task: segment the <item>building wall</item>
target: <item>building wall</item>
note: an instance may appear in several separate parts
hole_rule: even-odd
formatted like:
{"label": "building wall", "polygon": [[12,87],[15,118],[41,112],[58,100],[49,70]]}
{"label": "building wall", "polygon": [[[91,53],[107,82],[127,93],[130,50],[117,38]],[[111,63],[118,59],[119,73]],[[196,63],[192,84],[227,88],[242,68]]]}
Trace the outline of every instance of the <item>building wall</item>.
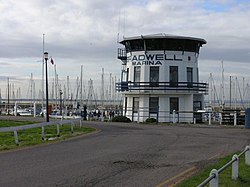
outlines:
{"label": "building wall", "polygon": [[[127,109],[123,108],[124,113],[126,110],[127,112],[123,114],[130,118],[133,121],[139,122],[143,122],[148,118],[158,118],[159,123],[160,122],[173,122],[173,114],[171,114],[170,107],[170,98],[173,97],[178,97],[179,99],[179,113],[175,115],[175,121],[178,122],[186,122],[190,123],[193,122],[193,96],[192,94],[174,95],[145,95],[130,94],[124,96],[127,97]],[[149,114],[149,98],[152,97],[159,97],[159,109],[158,116],[156,114]],[[138,113],[133,113],[133,98],[135,97],[139,97],[139,109]],[[125,106],[125,102],[124,105],[122,106]]]}
{"label": "building wall", "polygon": [[[198,65],[197,61],[198,55],[195,53],[191,52],[169,51],[157,51],[151,51],[146,53],[144,51],[140,51],[136,52],[131,52],[127,53],[128,60],[127,64],[127,68],[129,68],[129,74],[128,81],[134,82],[134,66],[141,66],[141,74],[140,78],[141,82],[149,82],[150,65],[151,66],[159,66],[159,81],[162,82],[169,82],[169,66],[178,66],[179,83],[180,82],[186,82],[187,80],[187,67],[189,67],[193,68],[193,82],[198,82],[197,77],[198,77],[197,72]],[[168,59],[174,59],[172,60],[156,60],[155,58],[152,60],[143,60],[140,57],[147,55],[156,55],[159,54],[164,55],[166,54]],[[153,61],[157,64],[155,65],[151,65],[153,64],[147,65],[143,64],[144,61],[149,61],[153,62]],[[157,61],[162,62],[160,63],[156,63]],[[181,61],[177,59],[181,59],[183,61]],[[175,57],[176,59],[173,58]]]}
{"label": "building wall", "polygon": [[[140,91],[125,92],[125,97],[127,97],[127,107],[125,115],[131,119],[132,121],[143,122],[148,118],[158,118],[158,122],[173,122],[173,119],[177,122],[186,122],[190,123],[193,122],[193,101],[200,101],[203,103],[204,98],[202,94],[197,94],[191,93],[187,90],[182,91],[156,90],[146,91],[144,90]],[[187,82],[187,67],[193,68],[192,75],[193,73],[192,82],[197,83],[199,82],[198,67],[198,54],[194,52],[170,51],[138,51],[127,53],[127,62],[126,69],[129,68],[129,73],[127,79],[130,82],[134,82],[134,66],[141,66],[140,78],[140,82],[150,82],[150,67],[155,66],[159,66],[159,82],[170,82],[169,78],[170,66],[178,66],[178,82]],[[159,97],[159,107],[158,114],[149,114],[149,97]],[[174,119],[173,118],[173,111],[170,111],[170,97],[179,97],[179,110]],[[139,110],[137,113],[133,113],[133,97],[139,97]]]}

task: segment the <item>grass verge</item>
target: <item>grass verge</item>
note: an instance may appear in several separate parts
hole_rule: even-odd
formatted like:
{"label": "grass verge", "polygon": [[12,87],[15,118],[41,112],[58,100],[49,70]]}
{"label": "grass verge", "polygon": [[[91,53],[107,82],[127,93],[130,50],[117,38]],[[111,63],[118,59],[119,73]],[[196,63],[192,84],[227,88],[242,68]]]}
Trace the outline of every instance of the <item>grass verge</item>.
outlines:
{"label": "grass verge", "polygon": [[[243,154],[240,158],[239,167],[239,175],[238,180],[232,180],[232,173],[231,175],[232,170],[232,166],[230,166],[225,170],[219,174],[219,186],[222,187],[249,187],[250,185],[250,166],[245,165],[245,158]],[[231,160],[233,155],[230,155],[226,157],[219,160],[216,164],[210,165],[201,171],[196,175],[188,179],[187,179],[178,185],[176,186],[179,187],[193,187],[197,186],[202,182],[208,177],[209,177],[210,171],[213,169],[219,169]],[[210,186],[206,185],[206,187]]]}
{"label": "grass verge", "polygon": [[[71,129],[71,125],[60,125],[60,136],[57,136],[57,129],[56,125],[50,126],[46,126],[45,129],[45,140],[42,140],[42,132],[41,128],[37,128],[22,130],[18,131],[18,135],[19,145],[15,144],[14,136],[14,132],[0,132],[0,151],[14,149],[18,148],[23,147],[40,144],[47,143],[52,141],[56,141],[61,140],[80,135],[95,131],[95,129],[94,128],[84,127],[74,126],[74,130],[72,134]],[[0,121],[0,128],[3,127],[17,126],[24,125],[33,124],[34,122],[12,121]]]}

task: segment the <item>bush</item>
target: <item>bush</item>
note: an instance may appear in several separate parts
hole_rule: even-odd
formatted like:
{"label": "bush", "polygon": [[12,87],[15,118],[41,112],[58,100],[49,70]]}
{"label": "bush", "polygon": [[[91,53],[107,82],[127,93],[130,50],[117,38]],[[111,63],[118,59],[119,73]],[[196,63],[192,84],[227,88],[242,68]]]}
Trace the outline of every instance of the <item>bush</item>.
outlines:
{"label": "bush", "polygon": [[156,123],[158,121],[154,118],[148,118],[144,121],[147,123]]}
{"label": "bush", "polygon": [[114,122],[123,122],[127,123],[131,122],[131,120],[125,116],[116,116],[114,117],[113,117],[111,121]]}

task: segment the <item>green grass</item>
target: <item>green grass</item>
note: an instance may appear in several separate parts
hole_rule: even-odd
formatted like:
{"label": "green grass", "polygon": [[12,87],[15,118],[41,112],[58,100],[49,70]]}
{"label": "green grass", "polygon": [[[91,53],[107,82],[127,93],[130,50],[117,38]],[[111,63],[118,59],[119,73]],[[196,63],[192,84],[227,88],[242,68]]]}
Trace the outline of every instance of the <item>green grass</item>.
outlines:
{"label": "green grass", "polygon": [[[240,158],[239,167],[239,175],[238,180],[232,180],[231,175],[232,169],[231,165],[225,170],[219,174],[219,186],[222,187],[249,187],[250,185],[250,166],[245,165],[245,158],[243,154]],[[219,160],[216,164],[210,165],[196,175],[182,182],[182,183],[177,186],[180,187],[193,187],[197,186],[202,182],[208,177],[209,177],[210,172],[213,168],[218,170],[220,168],[232,159],[232,155],[226,157]],[[206,187],[210,186],[206,185]]]}
{"label": "green grass", "polygon": [[[60,125],[60,135],[58,138],[57,133],[57,129],[56,125],[50,126],[46,126],[45,129],[45,140],[42,140],[42,132],[41,128],[37,128],[22,130],[18,131],[18,135],[19,145],[15,145],[14,133],[12,132],[0,132],[0,151],[4,150],[8,150],[17,148],[22,147],[34,145],[46,143],[48,142],[61,140],[80,135],[94,131],[96,129],[85,127],[74,126],[74,131],[72,134],[71,129],[71,125]],[[35,122],[30,122],[10,121],[0,121],[0,128],[3,127],[17,126],[31,124]],[[53,140],[48,140],[49,138],[53,138]]]}

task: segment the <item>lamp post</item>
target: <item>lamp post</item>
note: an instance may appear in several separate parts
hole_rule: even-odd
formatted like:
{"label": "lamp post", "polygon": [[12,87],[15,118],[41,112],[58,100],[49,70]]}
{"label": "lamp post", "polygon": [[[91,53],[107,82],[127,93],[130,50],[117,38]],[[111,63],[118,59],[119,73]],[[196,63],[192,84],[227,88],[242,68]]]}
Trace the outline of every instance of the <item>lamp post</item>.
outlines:
{"label": "lamp post", "polygon": [[63,94],[62,90],[60,90],[60,115],[62,115],[62,94]]}
{"label": "lamp post", "polygon": [[45,72],[46,70],[45,74],[46,72],[46,121],[49,122],[49,111],[48,108],[49,110],[48,103],[48,77],[47,66],[48,56],[48,52],[44,52],[45,67]]}

